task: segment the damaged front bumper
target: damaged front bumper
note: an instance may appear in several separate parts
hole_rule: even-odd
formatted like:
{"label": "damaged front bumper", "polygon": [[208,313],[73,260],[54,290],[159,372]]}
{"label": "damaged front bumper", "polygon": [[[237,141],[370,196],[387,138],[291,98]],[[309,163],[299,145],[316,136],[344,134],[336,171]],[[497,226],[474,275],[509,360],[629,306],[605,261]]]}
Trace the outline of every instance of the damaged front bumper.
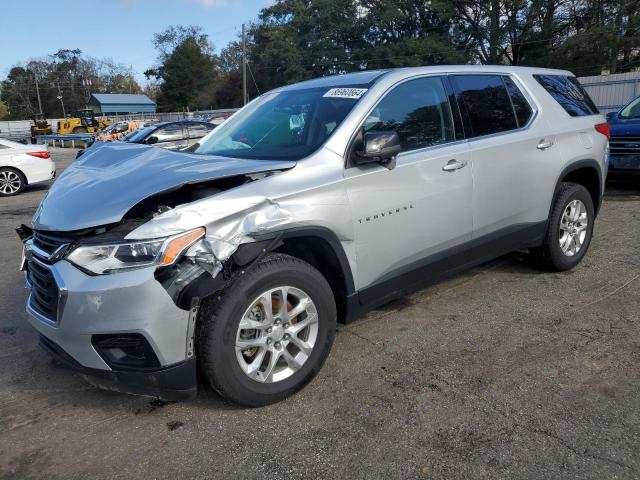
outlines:
{"label": "damaged front bumper", "polygon": [[47,351],[66,367],[81,375],[85,380],[99,388],[131,394],[154,397],[172,401],[188,400],[195,397],[197,392],[196,359],[192,358],[178,364],[149,371],[108,370],[84,367],[59,346],[45,336],[40,336],[40,346]]}
{"label": "damaged front bumper", "polygon": [[193,340],[197,306],[183,310],[176,305],[167,291],[155,277],[155,267],[146,268],[109,275],[91,276],[82,272],[64,259],[50,264],[28,253],[24,262],[26,285],[31,291],[27,304],[30,324],[41,334],[41,345],[61,360],[63,364],[79,372],[99,387],[174,400],[194,397],[197,391],[195,359]]}

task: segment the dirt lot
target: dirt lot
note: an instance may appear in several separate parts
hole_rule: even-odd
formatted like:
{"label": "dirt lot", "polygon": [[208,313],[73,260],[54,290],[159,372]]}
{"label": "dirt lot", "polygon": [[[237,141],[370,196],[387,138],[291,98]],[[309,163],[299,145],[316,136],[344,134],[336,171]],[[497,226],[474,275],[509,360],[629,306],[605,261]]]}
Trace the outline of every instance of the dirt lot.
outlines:
{"label": "dirt lot", "polygon": [[[582,265],[571,273],[542,273],[527,266],[525,255],[514,254],[482,266],[373,312],[365,319],[340,330],[327,365],[315,381],[295,397],[264,409],[242,409],[226,404],[204,385],[197,400],[184,403],[168,403],[94,389],[74,374],[60,368],[37,345],[37,336],[27,323],[24,308],[26,294],[19,271],[20,243],[13,229],[29,219],[47,187],[33,188],[17,198],[0,199],[0,258],[4,267],[0,277],[0,359],[0,479],[173,478],[584,478],[639,478],[640,472],[640,176],[612,186],[597,221],[594,241]],[[63,168],[75,152],[57,149],[53,156]]]}

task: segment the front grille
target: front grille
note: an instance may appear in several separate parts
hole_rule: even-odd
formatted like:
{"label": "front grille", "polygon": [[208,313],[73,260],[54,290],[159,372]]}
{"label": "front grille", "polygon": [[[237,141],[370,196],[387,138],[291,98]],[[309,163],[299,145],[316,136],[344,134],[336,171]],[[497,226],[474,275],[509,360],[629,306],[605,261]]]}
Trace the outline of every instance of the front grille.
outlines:
{"label": "front grille", "polygon": [[57,322],[57,317],[59,297],[59,290],[55,280],[51,271],[34,260],[29,260],[27,265],[28,279],[31,286],[30,305],[35,311],[53,322]]}
{"label": "front grille", "polygon": [[640,155],[640,136],[612,136],[609,143],[610,153],[611,156],[626,155]]}
{"label": "front grille", "polygon": [[47,234],[40,232],[33,232],[33,245],[50,256],[55,252],[62,246],[71,242],[71,239],[62,237],[55,236]]}

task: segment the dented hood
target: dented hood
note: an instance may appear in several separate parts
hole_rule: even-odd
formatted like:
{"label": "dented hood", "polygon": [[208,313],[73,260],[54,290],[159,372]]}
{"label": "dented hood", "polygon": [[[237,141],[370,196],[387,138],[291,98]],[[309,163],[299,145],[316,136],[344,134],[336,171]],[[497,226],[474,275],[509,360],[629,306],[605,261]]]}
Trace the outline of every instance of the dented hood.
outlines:
{"label": "dented hood", "polygon": [[135,205],[149,196],[174,189],[187,184],[244,174],[257,173],[292,168],[297,164],[293,161],[248,160],[174,152],[155,147],[117,142],[94,146],[68,167],[54,183],[38,208],[33,218],[33,225],[36,229],[56,231],[74,231],[118,222]]}

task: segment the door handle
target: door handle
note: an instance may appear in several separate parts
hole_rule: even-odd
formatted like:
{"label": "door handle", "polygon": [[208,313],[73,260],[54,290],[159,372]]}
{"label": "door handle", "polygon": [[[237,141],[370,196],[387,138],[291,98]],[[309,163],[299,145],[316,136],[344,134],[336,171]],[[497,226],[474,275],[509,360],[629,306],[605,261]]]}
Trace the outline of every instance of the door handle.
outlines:
{"label": "door handle", "polygon": [[552,140],[542,139],[538,142],[537,149],[545,151],[543,150],[545,150],[551,147],[554,143]]}
{"label": "door handle", "polygon": [[460,169],[465,167],[467,164],[467,162],[463,160],[464,161],[459,161],[455,159],[451,159],[447,164],[442,167],[442,170],[448,172],[452,172]]}

